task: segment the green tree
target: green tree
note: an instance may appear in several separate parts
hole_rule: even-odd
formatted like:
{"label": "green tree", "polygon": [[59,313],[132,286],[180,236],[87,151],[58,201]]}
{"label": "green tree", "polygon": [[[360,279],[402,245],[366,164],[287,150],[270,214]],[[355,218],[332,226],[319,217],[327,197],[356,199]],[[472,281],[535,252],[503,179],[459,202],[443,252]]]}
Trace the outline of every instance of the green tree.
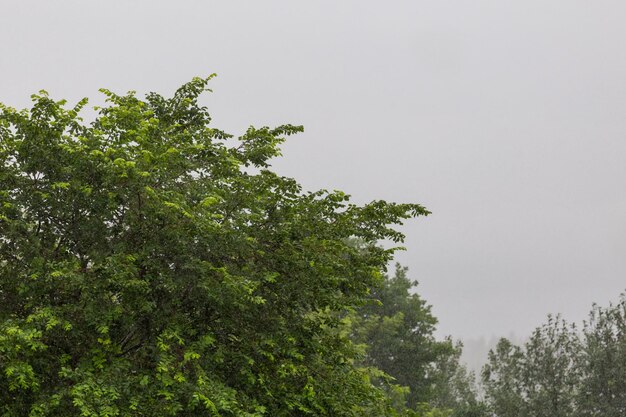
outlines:
{"label": "green tree", "polygon": [[416,284],[407,277],[407,268],[396,265],[395,275],[386,277],[381,286],[372,290],[371,301],[359,309],[355,318],[354,335],[355,342],[364,344],[366,348],[364,364],[378,368],[394,378],[398,385],[411,389],[407,399],[409,408],[415,408],[417,404],[429,402],[433,396],[433,372],[436,362],[443,356],[451,355],[455,349],[449,341],[438,342],[433,335],[437,321],[431,312],[431,307],[416,293],[409,293]]}
{"label": "green tree", "polygon": [[580,361],[580,370],[581,378],[578,399],[578,411],[577,415],[585,417],[616,417],[626,415],[626,295],[622,295],[619,302],[606,308],[594,306],[583,326],[583,346]]}
{"label": "green tree", "polygon": [[489,361],[483,371],[483,380],[489,405],[498,416],[505,417],[579,416],[584,417],[616,417],[626,415],[626,295],[622,295],[620,302],[606,308],[594,306],[580,332],[562,320],[550,318],[546,324],[536,329],[529,341],[522,347],[513,345],[507,339],[502,339],[495,350],[489,353]]}
{"label": "green tree", "polygon": [[[383,371],[394,380],[382,378],[379,381],[393,399],[397,409],[407,408],[418,411],[422,414],[431,413],[446,413],[477,410],[482,407],[476,399],[476,392],[473,385],[473,378],[460,363],[461,345],[456,345],[448,338],[438,341],[434,335],[437,322],[431,311],[431,306],[413,290],[418,284],[408,278],[407,268],[397,264],[394,275],[386,275],[382,285],[373,289],[369,302],[358,310],[353,318],[353,340],[365,347],[364,365],[374,367]],[[401,392],[400,387],[408,387],[408,392]]]}
{"label": "green tree", "polygon": [[489,361],[483,370],[483,380],[487,398],[495,413],[500,417],[566,417],[575,415],[576,406],[575,397],[578,389],[580,341],[574,327],[559,319],[550,317],[548,323],[536,329],[523,347],[516,346],[505,339],[500,340],[495,350],[489,353]]}
{"label": "green tree", "polygon": [[495,349],[489,352],[488,362],[483,369],[482,377],[488,402],[496,415],[505,417],[522,416],[524,406],[523,389],[523,385],[520,379],[522,372],[523,351],[519,347],[514,345],[508,340],[503,338],[498,343]]}
{"label": "green tree", "polygon": [[[370,289],[378,284],[395,249],[384,249],[373,243],[381,240],[402,241],[403,235],[392,228],[407,218],[429,214],[422,206],[377,201],[358,207],[343,192],[303,192],[297,182],[269,170],[269,160],[277,155],[284,137],[303,130],[296,126],[250,128],[237,139],[211,126],[208,111],[197,102],[209,79],[196,78],[167,99],[153,92],[141,101],[133,92],[120,96],[104,89],[108,104],[99,109],[94,122],[84,122],[78,115],[86,100],[69,109],[43,92],[33,96],[34,105],[29,111],[0,106],[0,414],[4,416],[158,416],[162,415],[227,416],[360,416],[369,411],[380,417],[390,411],[382,392],[371,385],[371,371],[354,366],[358,353],[343,329],[342,315],[364,302]],[[431,327],[425,310],[423,324],[426,344]],[[359,250],[349,243],[354,238],[367,243]]]}
{"label": "green tree", "polygon": [[430,401],[430,403],[440,408],[451,410],[451,417],[491,417],[488,411],[486,404],[482,401],[477,385],[475,374],[468,371],[466,367],[461,361],[461,357],[463,345],[457,341],[451,354],[441,356],[436,363],[432,373],[433,393],[433,397]]}

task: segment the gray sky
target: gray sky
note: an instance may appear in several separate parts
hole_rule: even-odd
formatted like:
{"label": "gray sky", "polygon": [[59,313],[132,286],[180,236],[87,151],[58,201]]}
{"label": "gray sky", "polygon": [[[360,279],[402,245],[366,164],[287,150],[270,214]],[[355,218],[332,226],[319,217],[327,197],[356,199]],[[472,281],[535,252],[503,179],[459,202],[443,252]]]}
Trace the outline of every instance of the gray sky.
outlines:
{"label": "gray sky", "polygon": [[248,125],[305,124],[306,133],[291,139],[275,166],[280,173],[298,178],[307,188],[343,189],[361,203],[376,198],[423,203],[434,215],[406,225],[408,251],[399,256],[440,319],[440,333],[461,337],[527,334],[550,313],[560,312],[571,321],[583,319],[594,301],[605,305],[626,288],[626,2],[606,0],[326,1],[48,1],[0,0],[0,101],[18,108],[28,106],[30,94],[44,88],[57,98],[97,97],[97,89],[170,92],[195,75],[219,74],[212,84],[215,93],[205,98],[218,127],[241,134]]}

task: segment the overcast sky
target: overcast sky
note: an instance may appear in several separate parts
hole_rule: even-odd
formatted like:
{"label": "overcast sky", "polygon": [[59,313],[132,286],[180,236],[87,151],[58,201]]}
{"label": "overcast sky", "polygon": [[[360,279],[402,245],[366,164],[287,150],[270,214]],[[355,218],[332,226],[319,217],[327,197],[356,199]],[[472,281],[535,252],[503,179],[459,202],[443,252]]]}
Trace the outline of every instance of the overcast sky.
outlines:
{"label": "overcast sky", "polygon": [[206,102],[213,114],[216,127],[240,134],[250,125],[303,124],[307,132],[292,138],[274,167],[281,173],[297,178],[307,189],[342,189],[360,203],[379,198],[425,204],[434,214],[405,225],[407,251],[399,255],[440,320],[440,333],[461,337],[526,335],[550,313],[561,313],[570,320],[584,319],[593,302],[606,304],[626,289],[626,3],[622,1],[537,0],[323,1],[156,1],[18,1],[0,0],[0,102],[17,107],[29,106],[29,95],[43,88],[58,98],[98,97],[97,89],[153,91],[169,94],[192,77],[218,73]]}

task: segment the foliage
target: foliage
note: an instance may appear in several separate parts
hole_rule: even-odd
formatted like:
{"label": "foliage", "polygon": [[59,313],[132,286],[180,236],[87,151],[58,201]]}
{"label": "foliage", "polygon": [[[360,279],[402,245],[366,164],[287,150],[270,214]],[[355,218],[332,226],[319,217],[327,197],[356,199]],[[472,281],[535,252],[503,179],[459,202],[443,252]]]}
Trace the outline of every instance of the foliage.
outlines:
{"label": "foliage", "polygon": [[595,305],[583,327],[582,348],[580,363],[581,386],[578,399],[578,415],[585,417],[599,416],[614,417],[626,415],[626,295],[623,295],[618,304],[603,308]]}
{"label": "foliage", "polygon": [[620,303],[604,308],[594,306],[581,332],[559,319],[550,318],[548,323],[536,329],[529,341],[523,347],[515,346],[505,339],[501,340],[495,350],[489,353],[489,361],[482,372],[488,403],[498,417],[585,416],[616,417],[626,415],[626,297],[622,296]]}
{"label": "foliage", "polygon": [[438,407],[452,410],[451,417],[475,417],[490,416],[487,412],[486,406],[481,399],[480,393],[476,384],[476,378],[473,372],[469,372],[461,361],[462,345],[459,341],[454,347],[452,354],[446,356],[442,356],[437,362],[433,373],[433,390],[434,394],[430,403]]}
{"label": "foliage", "polygon": [[558,318],[550,318],[547,324],[535,330],[523,349],[513,345],[505,339],[499,342],[495,352],[489,352],[489,362],[484,369],[483,376],[487,395],[492,401],[495,413],[499,416],[528,416],[545,417],[571,416],[573,411],[573,400],[575,392],[575,381],[576,363],[579,345],[574,329]]}
{"label": "foliage", "polygon": [[[451,415],[452,412],[459,413],[480,408],[473,384],[473,378],[460,363],[461,345],[456,345],[448,338],[438,341],[434,335],[437,319],[432,315],[431,308],[413,289],[418,284],[408,278],[407,269],[397,264],[394,275],[386,275],[382,285],[372,290],[370,302],[358,309],[352,318],[353,324],[352,335],[354,342],[365,347],[364,365],[379,368],[394,379],[382,378],[377,381],[387,392],[397,410],[412,410],[419,415]],[[401,386],[409,390],[402,391]]]}
{"label": "foliage", "polygon": [[[379,416],[391,412],[382,392],[371,385],[372,372],[354,365],[359,353],[342,327],[341,316],[363,302],[371,288],[377,285],[394,251],[374,245],[379,240],[401,242],[404,236],[391,227],[411,217],[429,214],[422,206],[377,201],[358,207],[342,192],[303,192],[297,182],[269,171],[269,160],[278,155],[284,137],[303,130],[296,126],[250,128],[237,139],[211,126],[208,111],[197,102],[209,79],[195,79],[181,87],[170,99],[151,92],[143,101],[132,92],[122,96],[103,89],[108,103],[89,124],[77,116],[87,100],[69,109],[43,92],[33,96],[33,109],[20,111],[0,106],[0,412],[4,416],[151,416],[172,415],[217,416],[361,416],[367,412]],[[367,243],[360,250],[348,243],[355,238]],[[425,310],[425,336],[431,327]]]}
{"label": "foliage", "polygon": [[395,275],[386,278],[382,286],[372,290],[371,301],[358,310],[354,328],[354,341],[367,345],[367,353],[364,361],[366,365],[378,368],[393,377],[396,383],[409,388],[408,405],[413,408],[419,403],[428,402],[433,396],[434,368],[436,363],[441,357],[453,354],[453,345],[448,341],[438,342],[433,335],[437,321],[431,312],[431,307],[416,293],[411,294],[409,290],[417,284],[407,278],[407,269],[396,264]]}

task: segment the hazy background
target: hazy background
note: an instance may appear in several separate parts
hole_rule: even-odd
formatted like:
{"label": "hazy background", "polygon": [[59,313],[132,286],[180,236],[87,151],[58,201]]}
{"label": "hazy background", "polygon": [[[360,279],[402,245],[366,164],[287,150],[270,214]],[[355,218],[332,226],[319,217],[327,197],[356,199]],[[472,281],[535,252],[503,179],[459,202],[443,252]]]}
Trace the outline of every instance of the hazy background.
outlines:
{"label": "hazy background", "polygon": [[296,177],[308,188],[343,189],[361,203],[376,198],[423,203],[434,215],[406,224],[408,250],[399,256],[440,319],[439,332],[468,340],[510,335],[525,336],[550,313],[560,312],[571,321],[584,319],[593,301],[608,305],[626,286],[626,1],[533,0],[327,1],[16,1],[0,0],[0,101],[18,108],[29,105],[29,95],[44,87],[57,98],[97,97],[97,89],[156,91],[168,94],[195,75],[220,74],[211,84],[215,93],[204,98],[218,127],[240,134],[250,125],[305,124],[306,133],[291,139],[275,168],[283,174]]}

